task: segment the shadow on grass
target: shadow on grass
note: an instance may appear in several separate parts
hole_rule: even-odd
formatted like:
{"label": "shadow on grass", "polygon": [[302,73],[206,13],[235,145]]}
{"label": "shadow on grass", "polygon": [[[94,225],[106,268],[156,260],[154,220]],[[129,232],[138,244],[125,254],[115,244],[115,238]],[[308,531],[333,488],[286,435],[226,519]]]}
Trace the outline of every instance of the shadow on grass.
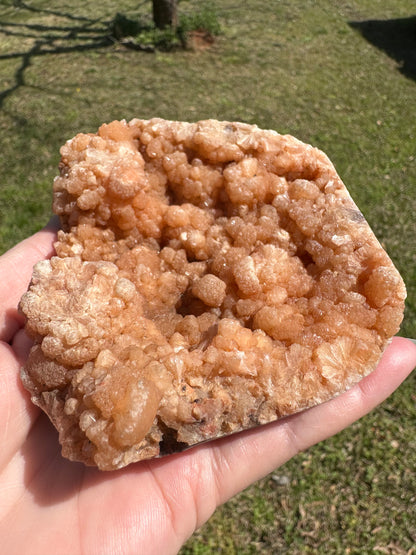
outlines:
{"label": "shadow on grass", "polygon": [[416,81],[416,15],[406,18],[384,20],[369,20],[358,22],[349,22],[350,26],[360,32],[364,38],[398,62],[400,72],[407,77]]}
{"label": "shadow on grass", "polygon": [[[50,25],[9,22],[0,20],[0,35],[21,38],[22,42],[26,39],[34,39],[27,49],[0,55],[0,60],[20,59],[20,64],[15,71],[13,83],[7,88],[0,90],[0,110],[3,106],[4,102],[8,97],[22,86],[26,86],[25,73],[35,57],[99,49],[108,47],[118,41],[119,37],[115,35],[120,18],[120,14],[116,15],[114,19],[106,21],[100,18],[95,19],[64,12],[34,7],[20,0],[16,0],[13,5],[23,11],[64,18],[64,23],[60,25]],[[129,18],[124,18],[127,23]]]}

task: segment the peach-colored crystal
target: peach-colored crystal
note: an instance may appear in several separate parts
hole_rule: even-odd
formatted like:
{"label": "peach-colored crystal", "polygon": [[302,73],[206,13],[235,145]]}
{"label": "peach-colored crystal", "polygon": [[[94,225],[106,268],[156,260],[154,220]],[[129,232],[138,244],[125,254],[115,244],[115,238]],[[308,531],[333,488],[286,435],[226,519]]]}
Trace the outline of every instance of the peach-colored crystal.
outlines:
{"label": "peach-colored crystal", "polygon": [[55,257],[35,265],[32,282],[20,305],[35,343],[21,377],[34,402],[44,409],[59,430],[64,456],[109,470],[280,418],[324,401],[352,386],[375,367],[391,336],[397,332],[403,316],[405,285],[358,209],[325,154],[293,138],[245,124],[213,121],[185,123],[153,119],[116,122],[101,126],[97,134],[79,134],[61,148],[60,176],[54,182],[54,211],[60,216],[63,230],[59,232]]}

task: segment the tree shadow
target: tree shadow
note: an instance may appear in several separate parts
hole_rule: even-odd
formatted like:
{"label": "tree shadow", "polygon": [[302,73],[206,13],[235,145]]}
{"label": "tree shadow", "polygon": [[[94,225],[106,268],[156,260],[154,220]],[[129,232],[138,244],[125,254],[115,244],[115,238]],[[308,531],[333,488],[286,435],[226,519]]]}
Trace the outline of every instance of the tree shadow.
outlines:
{"label": "tree shadow", "polygon": [[[53,16],[64,19],[63,24],[42,24],[20,23],[0,19],[0,36],[20,38],[23,40],[32,39],[31,44],[25,49],[0,55],[0,61],[14,59],[20,60],[20,64],[15,71],[12,83],[6,88],[0,91],[0,109],[2,108],[6,99],[21,87],[27,86],[25,75],[26,71],[36,57],[100,49],[108,47],[119,41],[119,37],[114,34],[120,19],[120,13],[108,21],[101,18],[91,18],[44,8],[37,8],[28,4],[24,1],[16,0],[13,5],[23,12],[42,14],[46,16]],[[131,20],[124,18],[127,22]]]}
{"label": "tree shadow", "polygon": [[378,48],[386,53],[399,64],[399,70],[402,74],[411,79],[416,80],[416,15],[407,18],[403,18],[384,20],[377,20],[355,21],[349,22],[350,27],[360,32],[365,39]]}

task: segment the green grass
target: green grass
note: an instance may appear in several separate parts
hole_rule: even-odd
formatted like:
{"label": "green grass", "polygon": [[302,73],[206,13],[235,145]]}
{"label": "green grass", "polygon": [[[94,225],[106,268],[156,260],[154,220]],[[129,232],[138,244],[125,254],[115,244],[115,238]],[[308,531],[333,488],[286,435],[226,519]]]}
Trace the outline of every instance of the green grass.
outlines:
{"label": "green grass", "polygon": [[[13,0],[3,0],[0,9],[0,253],[41,227],[50,217],[51,182],[57,171],[60,144],[78,132],[95,131],[101,122],[122,118],[158,116],[173,119],[195,120],[206,118],[241,120],[292,134],[323,149],[330,156],[351,193],[404,276],[408,289],[408,301],[402,335],[416,337],[416,81],[402,72],[399,63],[367,40],[348,23],[373,19],[393,19],[414,16],[414,3],[410,0],[386,3],[379,0],[262,2],[258,0],[213,2],[222,32],[211,49],[149,53],[130,50],[108,40],[110,29],[117,12],[145,21],[150,15],[150,4],[129,0],[92,2],[40,0],[14,7]],[[413,376],[383,406],[336,437],[295,458],[274,474],[287,477],[288,485],[280,485],[270,475],[223,506],[183,549],[181,554],[320,553],[410,553],[416,543],[416,455],[414,433],[416,414]],[[199,2],[192,0],[180,3],[182,13],[192,14]]]}

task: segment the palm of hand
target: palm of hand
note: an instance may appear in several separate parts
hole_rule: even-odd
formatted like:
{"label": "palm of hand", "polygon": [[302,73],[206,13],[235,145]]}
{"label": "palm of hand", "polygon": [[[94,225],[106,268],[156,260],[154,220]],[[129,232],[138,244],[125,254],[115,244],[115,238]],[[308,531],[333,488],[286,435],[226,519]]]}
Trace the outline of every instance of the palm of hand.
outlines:
{"label": "palm of hand", "polygon": [[15,554],[137,553],[156,554],[176,553],[195,529],[208,519],[217,506],[254,481],[265,475],[303,449],[339,431],[370,410],[390,394],[408,374],[416,363],[416,347],[406,340],[396,338],[376,370],[350,391],[327,403],[273,424],[228,438],[205,444],[180,454],[162,459],[142,462],[118,471],[106,473],[61,458],[57,435],[45,415],[31,403],[17,376],[30,348],[30,341],[21,328],[23,323],[15,308],[30,279],[33,263],[52,254],[53,229],[45,229],[22,243],[0,258],[0,433],[2,440],[0,458],[0,536],[4,553]]}

